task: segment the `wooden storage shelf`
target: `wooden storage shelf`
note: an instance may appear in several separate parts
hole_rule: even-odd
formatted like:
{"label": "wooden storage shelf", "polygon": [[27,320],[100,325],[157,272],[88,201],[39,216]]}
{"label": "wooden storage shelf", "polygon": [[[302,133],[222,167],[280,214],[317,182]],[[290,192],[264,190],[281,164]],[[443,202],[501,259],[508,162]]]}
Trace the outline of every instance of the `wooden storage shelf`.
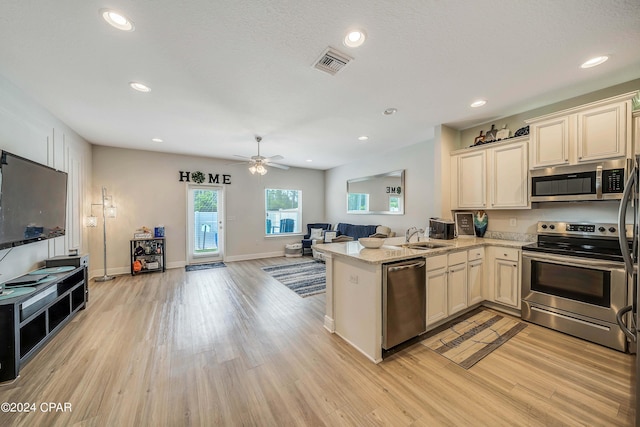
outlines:
{"label": "wooden storage shelf", "polygon": [[34,286],[35,290],[27,294],[0,300],[0,328],[3,332],[0,336],[0,382],[9,381],[16,378],[21,367],[44,347],[48,341],[72,319],[78,312],[86,307],[87,297],[87,270],[84,265],[67,272],[50,274],[54,279]]}
{"label": "wooden storage shelf", "polygon": [[[130,240],[131,271],[131,275],[154,272],[164,272],[165,268],[166,260],[165,256],[166,250],[165,238],[149,238],[145,239],[134,239]],[[134,271],[134,262],[139,261],[142,265],[142,269],[138,271]]]}

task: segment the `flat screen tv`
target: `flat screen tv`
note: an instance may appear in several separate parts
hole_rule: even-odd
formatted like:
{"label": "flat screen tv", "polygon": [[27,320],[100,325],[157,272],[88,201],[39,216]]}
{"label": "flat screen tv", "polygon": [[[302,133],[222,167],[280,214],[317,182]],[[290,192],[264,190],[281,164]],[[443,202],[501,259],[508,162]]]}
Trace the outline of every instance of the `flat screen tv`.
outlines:
{"label": "flat screen tv", "polygon": [[0,150],[0,249],[3,249],[61,236],[65,234],[66,218],[67,186],[67,173],[52,168],[29,160],[5,151]]}

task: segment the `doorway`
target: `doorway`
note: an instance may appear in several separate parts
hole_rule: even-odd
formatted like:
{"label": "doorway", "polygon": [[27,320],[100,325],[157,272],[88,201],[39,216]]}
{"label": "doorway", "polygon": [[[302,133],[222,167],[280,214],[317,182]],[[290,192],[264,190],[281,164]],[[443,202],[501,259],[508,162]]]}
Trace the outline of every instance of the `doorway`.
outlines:
{"label": "doorway", "polygon": [[213,186],[188,186],[187,203],[187,264],[199,264],[219,261],[223,261],[224,253],[224,213],[223,206],[224,196],[223,187]]}

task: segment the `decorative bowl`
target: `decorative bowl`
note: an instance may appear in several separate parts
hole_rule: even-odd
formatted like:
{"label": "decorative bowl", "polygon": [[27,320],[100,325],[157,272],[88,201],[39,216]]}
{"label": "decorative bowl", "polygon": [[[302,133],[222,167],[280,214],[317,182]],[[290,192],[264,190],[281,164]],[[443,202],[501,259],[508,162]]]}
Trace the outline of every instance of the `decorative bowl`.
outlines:
{"label": "decorative bowl", "polygon": [[357,240],[360,244],[366,248],[374,249],[376,248],[380,248],[383,244],[385,239],[381,238],[361,238]]}

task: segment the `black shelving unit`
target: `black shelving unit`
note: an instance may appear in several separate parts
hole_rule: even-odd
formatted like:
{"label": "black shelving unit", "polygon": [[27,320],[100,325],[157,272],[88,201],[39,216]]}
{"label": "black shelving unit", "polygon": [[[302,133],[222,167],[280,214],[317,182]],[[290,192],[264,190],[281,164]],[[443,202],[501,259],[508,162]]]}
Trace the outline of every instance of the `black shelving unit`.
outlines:
{"label": "black shelving unit", "polygon": [[[131,269],[131,275],[154,272],[164,272],[166,267],[166,257],[165,259],[166,247],[165,238],[148,238],[144,239],[132,239],[130,243]],[[134,271],[134,263],[139,260],[143,268],[139,271]]]}
{"label": "black shelving unit", "polygon": [[36,284],[34,291],[27,294],[0,300],[0,382],[13,380],[18,376],[19,370],[53,338],[80,310],[86,308],[87,300],[87,269],[85,265],[66,272],[49,274],[54,278],[41,284]]}

